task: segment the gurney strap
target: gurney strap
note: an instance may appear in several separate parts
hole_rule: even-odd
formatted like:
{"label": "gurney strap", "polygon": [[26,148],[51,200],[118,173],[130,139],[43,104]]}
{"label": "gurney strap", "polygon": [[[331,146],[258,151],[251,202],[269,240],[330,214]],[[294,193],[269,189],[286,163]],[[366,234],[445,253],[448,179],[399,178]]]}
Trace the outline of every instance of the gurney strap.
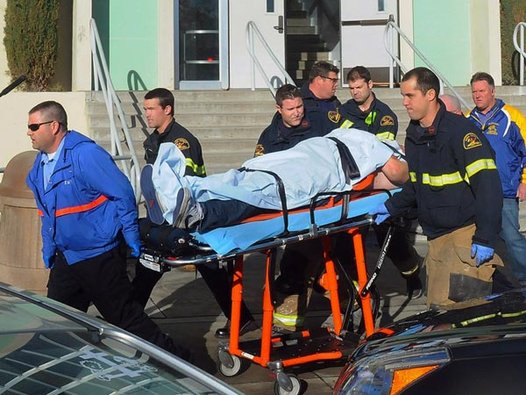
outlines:
{"label": "gurney strap", "polygon": [[268,170],[258,169],[251,169],[243,167],[238,170],[243,171],[254,172],[258,171],[269,174],[269,175],[273,176],[276,181],[277,186],[282,208],[284,225],[284,229],[283,234],[288,234],[288,210],[284,184],[281,178],[277,174],[273,172]]}
{"label": "gurney strap", "polygon": [[[358,167],[350,151],[346,145],[341,141],[334,137],[327,137],[335,142],[340,155],[341,161],[342,170],[345,177],[346,183],[350,185],[352,180],[360,177],[360,172]],[[342,220],[347,217],[348,212],[349,196],[345,194],[344,198],[342,210]]]}
{"label": "gurney strap", "polygon": [[346,183],[350,184],[352,180],[360,177],[360,172],[358,167],[350,151],[346,145],[335,137],[327,137],[335,142],[340,155],[342,168],[346,179]]}

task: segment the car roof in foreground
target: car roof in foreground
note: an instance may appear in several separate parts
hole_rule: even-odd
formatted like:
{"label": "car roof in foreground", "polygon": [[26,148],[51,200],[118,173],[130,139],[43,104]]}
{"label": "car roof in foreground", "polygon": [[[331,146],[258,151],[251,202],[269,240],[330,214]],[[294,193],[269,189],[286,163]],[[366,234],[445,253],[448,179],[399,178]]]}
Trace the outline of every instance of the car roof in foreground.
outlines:
{"label": "car roof in foreground", "polygon": [[240,392],[196,367],[127,332],[44,297],[32,294],[0,283],[0,392],[32,394],[63,393],[94,394],[127,393],[134,394],[148,393],[155,394],[240,394]]}

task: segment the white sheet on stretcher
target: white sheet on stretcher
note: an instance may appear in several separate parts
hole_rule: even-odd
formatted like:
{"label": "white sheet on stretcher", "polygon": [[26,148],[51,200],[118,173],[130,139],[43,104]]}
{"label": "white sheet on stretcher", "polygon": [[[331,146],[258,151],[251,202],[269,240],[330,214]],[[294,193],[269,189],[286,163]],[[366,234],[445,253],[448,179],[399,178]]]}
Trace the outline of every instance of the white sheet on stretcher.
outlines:
{"label": "white sheet on stretcher", "polygon": [[[284,223],[282,215],[275,218],[264,220],[244,223],[224,228],[218,228],[205,233],[196,233],[192,235],[200,242],[208,245],[221,256],[236,251],[243,251],[259,241],[268,239],[277,236],[283,232],[284,228]],[[348,210],[348,218],[351,219],[364,215],[379,204],[387,200],[389,194],[383,193],[372,195],[351,201]],[[315,212],[315,223],[319,226],[324,226],[336,222],[341,218],[342,205],[324,209],[317,209]],[[308,231],[311,222],[309,210],[304,212],[288,214],[288,230],[292,232],[303,231]],[[390,193],[398,192],[400,190],[394,190]]]}

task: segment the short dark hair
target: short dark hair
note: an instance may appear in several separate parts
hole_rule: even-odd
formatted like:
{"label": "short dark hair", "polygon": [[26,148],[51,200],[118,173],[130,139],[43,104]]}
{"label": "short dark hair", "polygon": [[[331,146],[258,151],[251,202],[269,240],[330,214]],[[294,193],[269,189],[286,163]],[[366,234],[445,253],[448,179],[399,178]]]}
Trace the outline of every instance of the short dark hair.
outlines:
{"label": "short dark hair", "polygon": [[471,77],[470,84],[471,86],[474,82],[481,81],[485,81],[493,88],[495,87],[495,83],[493,78],[489,73],[483,72],[477,72]]}
{"label": "short dark hair", "polygon": [[416,88],[425,94],[432,89],[435,91],[435,99],[439,99],[438,98],[440,91],[440,82],[438,78],[430,69],[423,67],[417,67],[405,73],[402,79],[402,82],[408,81],[409,79],[414,78],[416,79]]}
{"label": "short dark hair", "polygon": [[281,107],[284,100],[289,99],[302,98],[302,96],[301,91],[295,86],[290,84],[286,84],[282,86],[276,91],[276,93],[275,100],[277,105]]}
{"label": "short dark hair", "polygon": [[315,78],[319,76],[322,77],[327,77],[330,71],[331,72],[339,73],[339,71],[338,67],[326,61],[319,61],[314,64],[310,70],[309,75],[309,82],[312,82]]}
{"label": "short dark hair", "polygon": [[63,106],[59,103],[55,101],[45,101],[38,104],[31,109],[28,114],[30,115],[37,112],[41,112],[45,116],[50,118],[49,121],[54,120],[58,122],[61,126],[62,130],[67,130],[68,126],[67,115],[65,110]]}
{"label": "short dark hair", "polygon": [[167,89],[163,88],[156,88],[146,93],[143,99],[155,99],[155,98],[159,99],[160,106],[164,109],[167,105],[171,106],[171,111],[170,115],[174,116],[174,97],[171,91]]}
{"label": "short dark hair", "polygon": [[363,79],[367,82],[371,81],[371,76],[370,72],[366,67],[362,66],[356,66],[352,68],[351,68],[347,74],[347,82],[354,81],[361,79]]}

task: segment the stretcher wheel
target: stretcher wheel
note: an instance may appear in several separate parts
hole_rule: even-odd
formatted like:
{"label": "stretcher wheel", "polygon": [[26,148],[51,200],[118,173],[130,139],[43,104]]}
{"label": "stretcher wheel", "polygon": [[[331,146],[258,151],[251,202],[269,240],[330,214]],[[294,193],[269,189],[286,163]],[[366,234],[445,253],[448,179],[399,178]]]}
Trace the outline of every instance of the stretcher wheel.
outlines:
{"label": "stretcher wheel", "polygon": [[225,351],[220,351],[218,357],[217,366],[219,371],[223,376],[227,377],[231,377],[235,376],[241,372],[243,365],[241,358],[235,355],[231,355]]}
{"label": "stretcher wheel", "polygon": [[[303,390],[303,382],[295,375],[286,375],[289,380],[276,380],[274,387],[274,395],[298,395],[302,394]],[[288,388],[283,388],[282,386],[286,386]]]}

